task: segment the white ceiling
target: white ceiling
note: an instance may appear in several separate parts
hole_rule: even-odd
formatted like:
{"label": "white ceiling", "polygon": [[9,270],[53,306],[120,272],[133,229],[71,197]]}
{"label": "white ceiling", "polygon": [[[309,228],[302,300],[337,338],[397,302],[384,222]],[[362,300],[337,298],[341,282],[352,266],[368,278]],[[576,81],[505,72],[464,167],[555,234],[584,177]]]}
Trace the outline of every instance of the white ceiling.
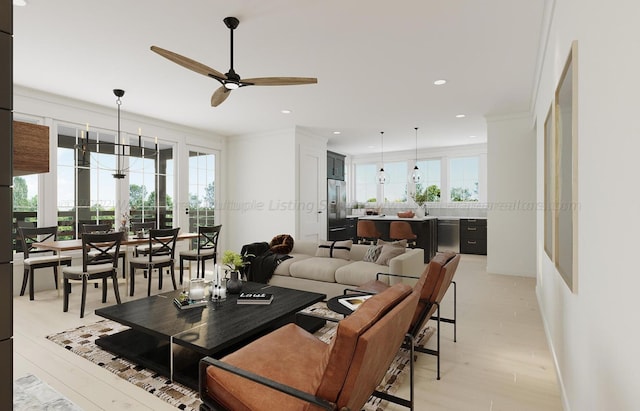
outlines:
{"label": "white ceiling", "polygon": [[[399,0],[394,2],[375,0],[108,0],[27,0],[27,7],[14,7],[14,84],[115,108],[114,87],[126,90],[121,109],[229,136],[302,126],[328,138],[330,149],[352,155],[380,152],[380,131],[384,131],[384,151],[412,150],[416,147],[414,127],[419,127],[419,148],[486,142],[486,116],[529,112],[534,87],[545,0]],[[318,78],[318,84],[300,86],[248,87],[237,90],[217,108],[210,107],[210,96],[219,86],[218,82],[177,65],[148,50],[152,44],[168,49],[226,73],[229,67],[229,31],[222,21],[225,16],[236,16],[241,22],[234,34],[235,49],[234,68],[241,77],[296,76]],[[434,86],[432,81],[443,78],[449,82],[443,86]],[[283,115],[281,109],[292,109],[292,114]]]}

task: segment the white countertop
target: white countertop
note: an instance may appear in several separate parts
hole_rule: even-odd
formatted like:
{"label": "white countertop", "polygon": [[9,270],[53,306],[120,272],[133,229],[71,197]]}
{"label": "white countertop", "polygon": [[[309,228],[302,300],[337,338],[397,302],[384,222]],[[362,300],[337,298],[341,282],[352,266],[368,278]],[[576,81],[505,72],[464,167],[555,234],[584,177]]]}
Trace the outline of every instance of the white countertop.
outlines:
{"label": "white countertop", "polygon": [[436,219],[438,218],[434,216],[426,216],[422,218],[412,217],[414,218],[401,218],[397,216],[393,215],[386,215],[375,215],[353,216],[350,217],[356,217],[359,219],[389,221],[424,221]]}

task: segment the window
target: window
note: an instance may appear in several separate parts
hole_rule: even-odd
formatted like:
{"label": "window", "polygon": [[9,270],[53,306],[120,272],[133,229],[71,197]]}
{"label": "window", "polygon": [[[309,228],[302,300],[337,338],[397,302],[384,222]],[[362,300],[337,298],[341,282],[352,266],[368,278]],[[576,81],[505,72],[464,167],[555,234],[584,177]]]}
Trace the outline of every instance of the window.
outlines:
{"label": "window", "polygon": [[214,226],[215,208],[215,155],[196,151],[189,151],[189,232],[197,232],[197,226]]}
{"label": "window", "polygon": [[127,159],[129,163],[129,171],[128,175],[129,181],[129,212],[131,221],[141,222],[148,221],[158,221],[158,228],[171,228],[173,224],[173,175],[174,171],[173,150],[172,146],[161,144],[152,144],[147,141],[141,143],[142,148],[132,147],[131,152]]}
{"label": "window", "polygon": [[433,159],[431,160],[420,160],[416,163],[422,176],[422,179],[420,183],[416,184],[415,188],[417,197],[426,202],[439,202],[441,195],[441,159]]}
{"label": "window", "polygon": [[[117,168],[118,157],[115,153],[114,144],[116,139],[114,133],[94,130],[86,132],[72,126],[58,126],[58,151],[57,184],[59,239],[76,239],[80,223],[111,223],[114,227],[122,225],[120,215],[116,223],[116,211],[124,214],[128,208],[132,221],[157,220],[159,228],[172,227],[172,203],[173,185],[167,183],[173,181],[173,147],[153,144],[148,141],[141,141],[141,146],[128,148],[120,159],[120,169],[125,175],[124,180],[112,177]],[[126,184],[130,183],[128,197],[120,200],[119,207],[117,193],[121,184]]]}
{"label": "window", "polygon": [[479,157],[475,156],[473,157],[467,157],[453,158],[449,160],[450,184],[450,201],[454,202],[469,201],[478,201],[479,169]]}
{"label": "window", "polygon": [[78,225],[84,223],[114,223],[116,200],[116,183],[112,175],[116,166],[116,157],[113,150],[113,145],[116,136],[112,133],[99,131],[86,132],[78,128],[67,126],[59,126],[58,131],[58,187],[57,185],[59,239],[70,239],[77,238]]}
{"label": "window", "polygon": [[[17,233],[17,227],[37,227],[38,186],[38,175],[33,174],[13,177],[13,226]],[[22,246],[18,237],[14,234],[13,248],[15,252],[22,252]]]}
{"label": "window", "polygon": [[377,170],[375,164],[357,164],[355,167],[355,201],[359,203],[373,202],[377,202],[377,187],[376,176]]}
{"label": "window", "polygon": [[408,179],[407,171],[408,169],[407,162],[384,163],[384,169],[387,176],[387,182],[383,185],[384,201],[387,202],[407,202],[407,177]]}
{"label": "window", "polygon": [[410,178],[414,165],[412,160],[407,161],[385,162],[384,169],[387,176],[387,181],[383,186],[377,183],[377,173],[380,168],[379,163],[373,163],[355,164],[354,188],[355,200],[359,203],[370,201],[380,203],[389,203],[408,202],[406,206],[413,206],[415,201],[419,204],[430,203],[441,203],[437,207],[444,206],[451,202],[479,202],[482,197],[480,191],[484,189],[481,182],[482,174],[480,168],[483,163],[482,154],[467,154],[460,157],[452,157],[444,153],[436,158],[418,160],[417,165],[421,174],[421,181],[415,185]]}

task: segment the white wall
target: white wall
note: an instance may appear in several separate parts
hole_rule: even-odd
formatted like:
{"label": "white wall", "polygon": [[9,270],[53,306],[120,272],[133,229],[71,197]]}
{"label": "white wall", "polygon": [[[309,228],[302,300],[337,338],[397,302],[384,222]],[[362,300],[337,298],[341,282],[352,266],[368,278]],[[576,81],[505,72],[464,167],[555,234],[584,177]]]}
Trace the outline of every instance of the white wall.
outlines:
{"label": "white wall", "polygon": [[637,166],[640,149],[640,124],[638,120],[638,91],[640,87],[640,56],[637,45],[640,34],[640,2],[629,0],[605,2],[574,0],[555,0],[535,105],[537,120],[537,201],[543,200],[543,123],[572,42],[578,40],[578,203],[578,287],[574,294],[568,289],[543,250],[543,214],[538,212],[537,236],[538,274],[537,293],[550,345],[557,364],[566,410],[640,410],[640,371],[640,336],[637,305],[640,280],[638,272],[638,236],[640,221],[637,217],[640,201]]}
{"label": "white wall", "polygon": [[227,247],[238,252],[244,244],[261,241],[270,241],[275,235],[286,233],[294,235],[296,228],[296,158],[295,129],[290,129],[256,135],[230,137],[227,141],[226,172],[227,189],[225,199],[215,208],[224,210],[223,230],[229,240]]}
{"label": "white wall", "polygon": [[492,118],[487,121],[488,148],[487,161],[488,194],[487,213],[488,222],[487,249],[487,271],[491,273],[528,276],[535,276],[536,195],[535,152],[535,132],[532,128],[532,122],[529,115],[504,118]]}

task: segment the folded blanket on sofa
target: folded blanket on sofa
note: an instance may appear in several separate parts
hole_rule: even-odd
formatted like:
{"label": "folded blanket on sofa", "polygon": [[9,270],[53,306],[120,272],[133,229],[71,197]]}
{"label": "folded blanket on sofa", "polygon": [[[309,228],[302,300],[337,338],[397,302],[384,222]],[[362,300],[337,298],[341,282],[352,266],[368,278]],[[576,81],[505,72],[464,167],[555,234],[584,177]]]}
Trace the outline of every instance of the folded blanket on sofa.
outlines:
{"label": "folded blanket on sofa", "polygon": [[273,253],[269,248],[269,243],[265,242],[257,242],[249,244],[243,246],[241,250],[241,254],[244,260],[249,263],[245,271],[246,276],[248,281],[263,283],[268,283],[278,265],[283,261],[292,257],[286,254]]}

